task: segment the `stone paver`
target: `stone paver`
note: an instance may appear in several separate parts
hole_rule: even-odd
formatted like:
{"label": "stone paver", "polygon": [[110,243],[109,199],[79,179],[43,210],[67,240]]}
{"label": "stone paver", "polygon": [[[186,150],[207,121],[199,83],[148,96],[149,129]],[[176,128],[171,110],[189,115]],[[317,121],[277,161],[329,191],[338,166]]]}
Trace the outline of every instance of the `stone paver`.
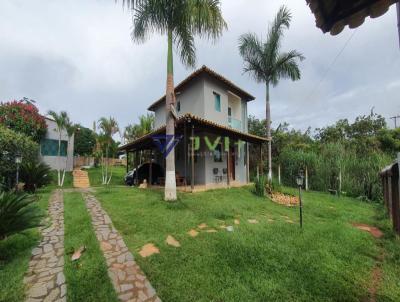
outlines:
{"label": "stone paver", "polygon": [[111,220],[107,213],[102,209],[100,204],[93,195],[88,192],[83,194],[87,208],[92,218],[92,223],[101,248],[106,259],[108,270],[108,274],[113,284],[118,296],[121,301],[142,302],[161,302],[154,289],[135,261],[133,256],[126,246],[124,241],[112,224]]}
{"label": "stone paver", "polygon": [[32,257],[29,264],[29,268],[24,279],[26,287],[26,301],[40,301],[57,302],[66,301],[66,285],[63,271],[64,263],[64,217],[63,194],[61,190],[57,190],[53,194],[49,203],[49,215],[51,223],[50,226],[45,226],[40,229],[43,238],[38,246],[32,250]]}

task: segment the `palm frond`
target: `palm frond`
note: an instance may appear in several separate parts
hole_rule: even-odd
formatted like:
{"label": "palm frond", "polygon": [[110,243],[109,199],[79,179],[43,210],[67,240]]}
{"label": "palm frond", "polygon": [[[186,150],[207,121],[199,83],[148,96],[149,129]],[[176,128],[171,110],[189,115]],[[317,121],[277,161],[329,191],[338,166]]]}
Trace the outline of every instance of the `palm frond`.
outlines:
{"label": "palm frond", "polygon": [[244,71],[246,73],[250,73],[254,78],[258,82],[265,82],[266,78],[264,59],[265,56],[263,52],[263,46],[261,41],[257,38],[255,34],[251,33],[247,33],[240,36],[239,41],[239,51],[245,62]]}
{"label": "palm frond", "polygon": [[174,40],[176,48],[180,55],[180,58],[183,64],[188,67],[195,67],[196,61],[196,50],[194,42],[194,38],[189,28],[185,27],[186,26],[182,26],[176,29],[174,33]]}
{"label": "palm frond", "polygon": [[293,81],[300,80],[301,74],[297,61],[300,60],[300,61],[304,60],[304,56],[300,53],[293,49],[291,52],[285,53],[280,54],[277,59],[273,73],[274,77],[270,82],[276,87],[279,78],[289,78]]}

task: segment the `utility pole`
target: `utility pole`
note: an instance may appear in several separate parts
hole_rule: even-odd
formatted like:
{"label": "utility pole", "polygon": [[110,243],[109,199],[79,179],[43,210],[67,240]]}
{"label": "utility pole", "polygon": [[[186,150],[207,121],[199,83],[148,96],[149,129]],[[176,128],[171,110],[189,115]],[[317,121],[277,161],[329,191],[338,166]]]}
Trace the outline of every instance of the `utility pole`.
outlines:
{"label": "utility pole", "polygon": [[400,4],[399,1],[396,5],[397,11],[397,18],[398,26],[399,42],[399,48],[400,46]]}
{"label": "utility pole", "polygon": [[395,116],[389,118],[394,120],[395,128],[396,130],[397,126],[397,119],[400,119],[400,115]]}

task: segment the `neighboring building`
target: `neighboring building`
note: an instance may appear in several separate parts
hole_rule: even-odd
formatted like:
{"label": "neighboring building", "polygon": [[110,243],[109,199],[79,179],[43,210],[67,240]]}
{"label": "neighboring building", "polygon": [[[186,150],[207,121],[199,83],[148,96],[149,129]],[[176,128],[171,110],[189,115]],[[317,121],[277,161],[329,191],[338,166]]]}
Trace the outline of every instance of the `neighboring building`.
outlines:
{"label": "neighboring building", "polygon": [[47,127],[47,132],[45,138],[41,140],[40,147],[40,156],[41,160],[47,164],[53,169],[57,169],[69,171],[73,171],[73,162],[74,140],[74,135],[69,140],[66,130],[63,130],[61,134],[61,155],[59,158],[58,154],[59,134],[57,130],[57,125],[55,121],[45,116]]}
{"label": "neighboring building", "polygon": [[[176,99],[176,136],[182,138],[175,148],[177,183],[182,185],[201,186],[206,189],[215,187],[247,184],[249,180],[249,160],[248,147],[249,143],[260,145],[267,139],[248,134],[248,120],[247,103],[255,99],[254,97],[225,78],[205,66],[197,70],[175,87]],[[119,148],[129,153],[145,150],[152,150],[154,162],[166,167],[164,157],[154,145],[154,135],[165,134],[166,115],[165,110],[165,95],[147,109],[155,113],[155,131],[145,136],[123,146]],[[200,146],[198,150],[191,152],[191,136],[199,137]],[[212,150],[207,146],[206,139],[212,144],[216,143],[216,148]],[[163,184],[162,176],[161,179],[152,179],[151,183]],[[216,140],[221,137],[220,142]]]}

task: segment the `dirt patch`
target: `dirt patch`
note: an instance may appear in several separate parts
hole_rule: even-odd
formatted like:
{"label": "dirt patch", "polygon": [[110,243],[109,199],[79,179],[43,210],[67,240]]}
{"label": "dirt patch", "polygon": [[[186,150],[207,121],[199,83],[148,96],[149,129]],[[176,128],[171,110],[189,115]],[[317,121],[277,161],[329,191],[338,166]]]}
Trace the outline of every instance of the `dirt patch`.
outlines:
{"label": "dirt patch", "polygon": [[383,236],[383,232],[377,228],[366,224],[355,223],[351,224],[356,228],[370,233],[373,237],[377,238],[381,238]]}
{"label": "dirt patch", "polygon": [[139,253],[143,258],[150,256],[154,254],[158,254],[160,253],[158,248],[153,244],[150,243],[143,246]]}
{"label": "dirt patch", "polygon": [[179,241],[176,240],[173,236],[169,235],[168,234],[166,241],[167,244],[171,246],[178,247],[180,247],[181,246],[179,242]]}
{"label": "dirt patch", "polygon": [[295,206],[297,206],[299,203],[299,197],[286,194],[285,194],[278,192],[272,192],[270,196],[271,200],[276,203],[290,207]]}

